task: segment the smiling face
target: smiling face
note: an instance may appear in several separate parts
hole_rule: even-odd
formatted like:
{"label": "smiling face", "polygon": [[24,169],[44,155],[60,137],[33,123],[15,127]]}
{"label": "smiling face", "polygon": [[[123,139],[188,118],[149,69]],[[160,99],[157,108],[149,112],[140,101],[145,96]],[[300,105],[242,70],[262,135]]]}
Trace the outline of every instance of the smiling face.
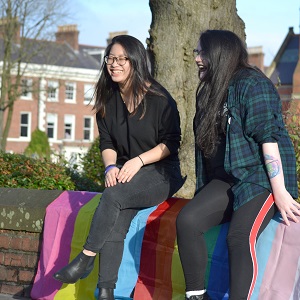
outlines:
{"label": "smiling face", "polygon": [[202,80],[206,73],[207,69],[207,63],[205,59],[204,58],[204,54],[200,44],[200,42],[199,42],[196,51],[197,49],[197,54],[195,58],[195,61],[198,67],[199,72],[199,76],[200,80]]}
{"label": "smiling face", "polygon": [[[128,81],[131,71],[131,65],[129,60],[127,60],[125,64],[121,66],[118,64],[116,59],[114,59],[113,63],[109,65],[107,65],[107,69],[109,74],[110,75],[112,80],[117,83],[121,86],[124,86]],[[115,57],[119,58],[123,57],[127,57],[127,55],[123,47],[119,44],[114,44],[111,49],[108,55],[110,57]]]}

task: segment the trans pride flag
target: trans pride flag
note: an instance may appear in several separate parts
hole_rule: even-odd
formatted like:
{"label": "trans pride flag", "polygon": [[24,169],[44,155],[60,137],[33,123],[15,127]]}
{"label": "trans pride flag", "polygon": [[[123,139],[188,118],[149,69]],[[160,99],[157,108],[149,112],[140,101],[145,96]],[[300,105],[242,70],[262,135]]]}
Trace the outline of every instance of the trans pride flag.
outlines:
{"label": "trans pride flag", "polygon": [[[116,299],[153,300],[184,300],[184,279],[177,248],[175,224],[176,217],[180,209],[190,200],[174,198],[170,198],[158,206],[142,210],[138,214],[133,220],[126,238],[122,262],[120,267],[117,285],[115,292]],[[43,243],[38,269],[31,294],[32,299],[59,300],[95,300],[98,292],[96,287],[97,283],[98,264],[96,260],[94,271],[85,279],[79,281],[75,284],[63,284],[53,279],[52,275],[75,257],[81,250],[87,236],[94,211],[100,200],[101,194],[85,192],[69,192],[65,191],[47,207],[44,224]],[[256,246],[258,258],[258,276],[251,300],[300,300],[300,224],[291,223],[290,227],[283,224],[278,214],[273,219],[261,235]],[[228,223],[214,228],[206,234],[209,256],[206,278],[209,293],[213,300],[223,300],[228,299],[228,285],[229,277],[226,239]]]}

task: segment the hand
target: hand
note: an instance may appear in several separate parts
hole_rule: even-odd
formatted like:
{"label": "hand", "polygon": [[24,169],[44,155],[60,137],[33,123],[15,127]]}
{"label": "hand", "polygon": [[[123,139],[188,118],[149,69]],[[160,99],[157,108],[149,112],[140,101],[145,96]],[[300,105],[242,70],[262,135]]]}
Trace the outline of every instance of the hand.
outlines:
{"label": "hand", "polygon": [[112,167],[114,168],[109,169],[105,176],[105,187],[111,187],[116,185],[117,183],[117,177],[120,171],[121,170],[117,167]]}
{"label": "hand", "polygon": [[295,216],[297,215],[300,216],[300,204],[294,200],[288,192],[288,191],[285,190],[280,193],[280,195],[277,191],[276,195],[274,194],[275,203],[277,206],[281,214],[283,219],[288,227],[290,224],[288,218],[292,219],[294,222],[299,223],[299,219]]}
{"label": "hand", "polygon": [[134,176],[141,168],[143,165],[141,161],[138,157],[136,157],[134,158],[129,160],[124,164],[119,173],[117,177],[118,182],[123,182],[121,183],[129,182]]}

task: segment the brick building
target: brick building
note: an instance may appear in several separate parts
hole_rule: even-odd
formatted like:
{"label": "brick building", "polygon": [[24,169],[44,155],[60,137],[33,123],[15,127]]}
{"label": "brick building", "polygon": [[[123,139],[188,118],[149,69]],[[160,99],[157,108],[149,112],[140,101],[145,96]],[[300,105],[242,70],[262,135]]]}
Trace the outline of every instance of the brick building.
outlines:
{"label": "brick building", "polygon": [[294,107],[299,112],[293,111],[299,114],[300,106],[299,102],[300,98],[300,62],[299,58],[300,42],[300,34],[295,34],[292,27],[290,27],[288,33],[283,42],[279,50],[268,69],[267,68],[266,74],[278,88],[278,91],[282,100],[284,109],[288,109],[293,99]]}
{"label": "brick building", "polygon": [[[264,65],[264,55],[262,46],[248,48],[249,62],[252,65],[257,67],[267,75],[278,89],[279,94],[282,101],[283,112],[284,111],[291,109],[292,114],[300,115],[300,62],[299,58],[300,44],[300,34],[295,34],[292,26],[290,27],[287,35],[269,67]],[[291,103],[293,103],[293,107],[291,108]]]}
{"label": "brick building", "polygon": [[[98,133],[91,101],[94,89],[94,85],[98,77],[100,65],[102,61],[105,47],[81,45],[78,41],[79,32],[76,25],[58,26],[55,41],[33,40],[25,40],[29,54],[34,49],[43,49],[36,54],[31,57],[21,81],[21,95],[14,105],[14,109],[6,147],[6,152],[23,153],[31,138],[31,133],[37,128],[47,133],[52,150],[56,153],[65,154],[66,158],[76,160],[77,154],[85,152],[89,147]],[[0,37],[0,51],[4,50],[2,39]],[[17,52],[19,39],[15,39],[15,50]],[[2,63],[0,58],[0,73]]]}

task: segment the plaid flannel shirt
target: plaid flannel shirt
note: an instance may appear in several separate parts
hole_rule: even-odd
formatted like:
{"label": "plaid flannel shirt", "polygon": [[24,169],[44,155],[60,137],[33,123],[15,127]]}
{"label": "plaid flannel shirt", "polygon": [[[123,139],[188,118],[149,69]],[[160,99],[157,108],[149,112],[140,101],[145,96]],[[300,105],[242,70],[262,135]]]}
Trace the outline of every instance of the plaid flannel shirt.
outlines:
{"label": "plaid flannel shirt", "polygon": [[[235,183],[232,188],[234,196],[234,208],[235,210],[243,204],[252,199],[266,190],[272,191],[265,165],[262,150],[262,144],[270,142],[278,143],[281,158],[285,181],[285,185],[292,197],[297,198],[298,194],[295,155],[293,146],[285,127],[282,115],[281,105],[281,101],[276,89],[271,81],[257,71],[250,69],[244,69],[239,72],[237,77],[231,81],[228,90],[228,96],[227,100],[228,114],[226,138],[226,148],[224,166],[227,173],[232,175],[235,179]],[[196,147],[196,164],[197,190],[207,183],[203,160],[202,152]]]}

